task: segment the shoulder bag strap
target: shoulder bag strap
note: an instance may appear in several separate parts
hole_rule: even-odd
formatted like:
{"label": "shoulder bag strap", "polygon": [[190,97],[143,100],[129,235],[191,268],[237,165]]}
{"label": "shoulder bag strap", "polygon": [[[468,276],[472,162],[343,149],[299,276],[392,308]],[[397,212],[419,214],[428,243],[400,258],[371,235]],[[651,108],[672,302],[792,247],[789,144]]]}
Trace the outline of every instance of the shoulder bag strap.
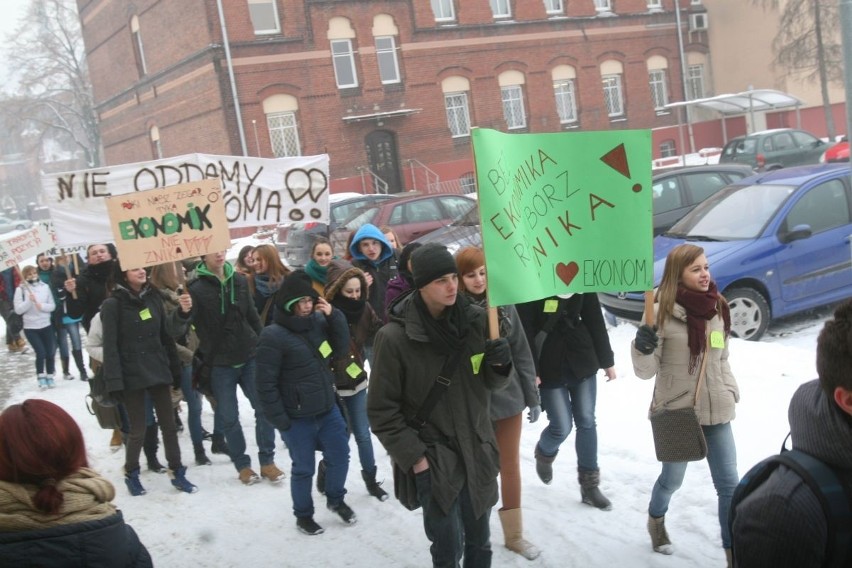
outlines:
{"label": "shoulder bag strap", "polygon": [[707,360],[709,357],[711,348],[710,343],[709,336],[707,336],[707,344],[705,348],[705,352],[702,361],[699,373],[698,381],[694,401],[694,407],[697,407],[699,394],[705,375]]}
{"label": "shoulder bag strap", "polygon": [[419,430],[425,426],[430,415],[440,399],[451,383],[451,378],[455,371],[461,357],[462,349],[460,348],[448,356],[435,382],[429,392],[424,402],[410,423],[413,428]]}

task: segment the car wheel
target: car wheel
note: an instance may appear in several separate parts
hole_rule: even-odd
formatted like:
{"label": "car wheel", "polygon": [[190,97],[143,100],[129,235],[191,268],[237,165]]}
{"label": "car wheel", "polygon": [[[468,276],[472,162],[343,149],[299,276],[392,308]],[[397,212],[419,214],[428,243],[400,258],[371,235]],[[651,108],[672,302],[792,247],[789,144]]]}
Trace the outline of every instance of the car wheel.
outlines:
{"label": "car wheel", "polygon": [[15,227],[16,230],[21,230],[25,229],[25,226],[21,224],[20,224]]}
{"label": "car wheel", "polygon": [[768,327],[770,317],[770,306],[761,293],[749,288],[734,288],[726,291],[724,295],[730,307],[731,327],[731,332],[733,336],[751,341],[759,341]]}

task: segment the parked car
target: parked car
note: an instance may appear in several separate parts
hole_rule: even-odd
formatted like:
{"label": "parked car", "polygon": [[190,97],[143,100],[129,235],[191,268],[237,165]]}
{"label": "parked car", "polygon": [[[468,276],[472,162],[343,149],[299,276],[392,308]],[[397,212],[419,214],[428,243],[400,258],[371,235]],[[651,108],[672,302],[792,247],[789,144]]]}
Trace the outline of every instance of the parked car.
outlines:
{"label": "parked car", "polygon": [[[655,236],[665,231],[702,201],[733,182],[754,174],[753,169],[746,165],[729,164],[725,165],[690,166],[664,170],[654,175],[652,183],[653,196],[653,220]],[[446,246],[453,254],[464,246],[481,246],[480,218],[477,206],[447,226],[436,230],[415,240],[422,243],[437,242]]]}
{"label": "parked car", "polygon": [[0,233],[5,233],[17,230],[22,230],[30,228],[33,226],[33,222],[28,219],[19,219],[7,217],[0,217]]}
{"label": "parked car", "polygon": [[344,253],[349,234],[368,222],[379,227],[386,225],[391,227],[397,235],[401,246],[448,224],[468,212],[476,206],[476,201],[467,195],[449,194],[422,194],[415,192],[409,192],[394,199],[362,207],[357,210],[336,229],[330,235],[335,254],[340,255]]}
{"label": "parked car", "polygon": [[[694,243],[704,248],[710,265],[710,273],[730,305],[733,335],[748,340],[758,340],[763,336],[771,320],[819,306],[836,302],[852,296],[852,268],[850,242],[852,231],[852,194],[850,190],[848,165],[826,164],[773,171],[746,178],[722,190],[698,206],[668,231],[654,239],[654,282],[659,285],[666,256],[672,248],[683,243]],[[637,291],[617,294],[600,292],[599,297],[605,310],[613,315],[633,321],[641,320],[644,294]]]}
{"label": "parked car", "polygon": [[330,223],[308,222],[297,222],[279,228],[277,240],[277,245],[287,264],[292,267],[304,267],[310,259],[310,252],[316,238],[320,236],[328,237],[331,231],[338,227],[340,223],[360,207],[369,204],[393,199],[395,195],[379,194],[369,194],[344,193],[330,195]]}
{"label": "parked car", "polygon": [[737,163],[746,164],[760,171],[769,170],[799,165],[816,164],[827,147],[827,143],[807,132],[801,130],[786,128],[761,131],[732,139],[724,146],[718,163]]}
{"label": "parked car", "polygon": [[821,157],[820,162],[824,163],[845,162],[849,162],[850,156],[848,136],[844,136],[841,141],[828,148]]}

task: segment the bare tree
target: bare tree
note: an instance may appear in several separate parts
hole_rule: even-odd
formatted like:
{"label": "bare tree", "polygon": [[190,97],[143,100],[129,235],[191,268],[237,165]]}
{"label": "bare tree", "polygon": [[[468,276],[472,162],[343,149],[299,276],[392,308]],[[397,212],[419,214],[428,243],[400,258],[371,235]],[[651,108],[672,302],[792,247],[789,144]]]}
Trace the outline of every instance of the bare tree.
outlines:
{"label": "bare tree", "polygon": [[2,107],[10,110],[26,131],[36,134],[39,142],[49,140],[72,145],[75,151],[82,153],[88,167],[95,167],[101,164],[101,141],[97,116],[93,104],[93,95],[87,67],[80,24],[74,0],[31,0],[26,16],[8,39],[6,53],[8,65],[12,72],[16,90]]}
{"label": "bare tree", "polygon": [[843,58],[840,31],[839,9],[837,0],[750,0],[754,4],[780,11],[779,31],[773,42],[775,57],[774,62],[777,67],[804,74],[806,80],[819,80],[820,88],[828,135],[832,140],[835,136],[835,128],[828,89],[830,83],[839,83],[843,81]]}

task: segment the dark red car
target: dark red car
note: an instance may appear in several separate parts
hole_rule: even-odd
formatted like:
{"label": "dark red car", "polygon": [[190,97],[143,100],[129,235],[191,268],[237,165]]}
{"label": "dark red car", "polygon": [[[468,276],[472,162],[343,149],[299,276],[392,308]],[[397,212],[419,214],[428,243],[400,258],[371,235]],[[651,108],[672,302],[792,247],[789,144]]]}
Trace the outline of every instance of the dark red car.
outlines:
{"label": "dark red car", "polygon": [[820,160],[821,163],[848,162],[850,159],[850,153],[848,137],[843,137],[841,141],[827,149],[823,154]]}

